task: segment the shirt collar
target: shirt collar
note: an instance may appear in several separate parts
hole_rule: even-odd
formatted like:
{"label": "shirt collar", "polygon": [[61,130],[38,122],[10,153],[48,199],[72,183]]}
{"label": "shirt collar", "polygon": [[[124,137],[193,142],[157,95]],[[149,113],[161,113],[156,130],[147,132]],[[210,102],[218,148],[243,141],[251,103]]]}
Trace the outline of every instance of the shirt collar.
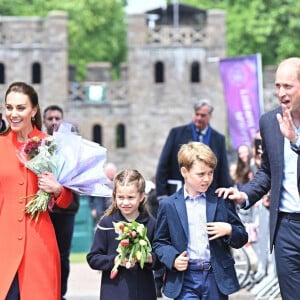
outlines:
{"label": "shirt collar", "polygon": [[204,193],[202,193],[198,195],[195,197],[191,197],[187,192],[185,188],[184,189],[184,199],[187,200],[191,199],[194,200],[199,200],[204,197],[205,198],[206,198],[206,194]]}
{"label": "shirt collar", "polygon": [[202,133],[200,134],[204,136],[205,134],[206,136],[206,134],[208,130],[208,126],[202,130],[197,130],[198,134]]}

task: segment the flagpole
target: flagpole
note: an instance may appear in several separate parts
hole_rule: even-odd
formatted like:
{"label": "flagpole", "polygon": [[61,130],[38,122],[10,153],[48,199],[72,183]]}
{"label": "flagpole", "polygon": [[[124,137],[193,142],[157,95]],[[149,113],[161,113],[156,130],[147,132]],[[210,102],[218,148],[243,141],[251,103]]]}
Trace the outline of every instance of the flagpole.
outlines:
{"label": "flagpole", "polygon": [[256,55],[257,59],[257,67],[258,85],[259,102],[260,110],[260,111],[261,116],[264,112],[264,104],[263,89],[263,85],[262,68],[262,62],[261,53],[257,53]]}
{"label": "flagpole", "polygon": [[174,28],[178,29],[179,25],[179,5],[178,0],[173,0],[173,24]]}

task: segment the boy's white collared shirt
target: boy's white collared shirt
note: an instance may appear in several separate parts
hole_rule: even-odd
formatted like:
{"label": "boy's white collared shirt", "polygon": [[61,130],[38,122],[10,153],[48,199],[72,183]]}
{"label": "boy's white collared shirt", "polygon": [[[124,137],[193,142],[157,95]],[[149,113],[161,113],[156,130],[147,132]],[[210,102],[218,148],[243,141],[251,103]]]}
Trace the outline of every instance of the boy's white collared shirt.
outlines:
{"label": "boy's white collared shirt", "polygon": [[208,236],[206,229],[207,218],[206,217],[206,198],[205,193],[203,193],[194,198],[190,197],[184,189],[184,197],[186,205],[188,221],[188,232],[189,234],[188,239],[188,243],[187,256],[191,259],[195,259],[199,260],[210,261],[210,252]]}

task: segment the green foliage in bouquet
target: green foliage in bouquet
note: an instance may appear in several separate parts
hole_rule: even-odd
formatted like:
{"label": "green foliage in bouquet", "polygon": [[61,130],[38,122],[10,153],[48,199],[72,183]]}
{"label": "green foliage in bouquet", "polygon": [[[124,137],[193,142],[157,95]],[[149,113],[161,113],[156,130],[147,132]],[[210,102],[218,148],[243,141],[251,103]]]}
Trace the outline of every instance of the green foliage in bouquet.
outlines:
{"label": "green foliage in bouquet", "polygon": [[131,222],[126,222],[122,221],[114,224],[115,231],[118,235],[117,240],[120,240],[117,250],[119,254],[119,261],[114,266],[111,272],[110,278],[113,279],[117,276],[118,270],[119,265],[126,261],[126,268],[130,268],[131,263],[138,262],[142,269],[146,261],[152,250],[150,242],[147,236],[147,229],[144,225],[139,223],[135,221]]}
{"label": "green foliage in bouquet", "polygon": [[[46,171],[53,172],[56,168],[57,165],[54,156],[56,149],[57,145],[54,141],[53,137],[48,137],[44,139],[39,137],[35,136],[27,142],[17,154],[19,158],[24,164],[27,168],[31,170],[36,174],[42,173]],[[40,213],[46,211],[49,205],[49,203],[53,195],[49,193],[42,190],[39,190],[35,195],[31,195],[23,198],[33,198],[25,205],[25,213],[30,215],[30,218],[38,221]]]}

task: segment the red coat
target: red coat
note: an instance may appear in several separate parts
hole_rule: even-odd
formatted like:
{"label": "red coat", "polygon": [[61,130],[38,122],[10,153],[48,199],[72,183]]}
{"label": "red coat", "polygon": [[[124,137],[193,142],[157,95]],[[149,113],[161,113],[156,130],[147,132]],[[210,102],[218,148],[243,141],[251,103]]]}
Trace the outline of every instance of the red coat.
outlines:
{"label": "red coat", "polygon": [[[4,300],[16,273],[18,273],[20,292],[22,300],[56,300],[60,299],[60,262],[59,253],[54,230],[48,212],[41,213],[37,222],[24,213],[25,205],[30,200],[23,197],[33,195],[38,191],[37,176],[25,167],[17,158],[16,151],[21,144],[17,142],[15,133],[11,131],[3,135],[0,135],[0,240],[0,266],[1,270],[0,283],[0,298]],[[56,205],[63,207],[67,207],[72,200],[72,193],[68,190],[64,188],[59,198],[56,199]],[[37,136],[43,137],[46,135],[39,130],[35,129],[31,132],[30,137]]]}

